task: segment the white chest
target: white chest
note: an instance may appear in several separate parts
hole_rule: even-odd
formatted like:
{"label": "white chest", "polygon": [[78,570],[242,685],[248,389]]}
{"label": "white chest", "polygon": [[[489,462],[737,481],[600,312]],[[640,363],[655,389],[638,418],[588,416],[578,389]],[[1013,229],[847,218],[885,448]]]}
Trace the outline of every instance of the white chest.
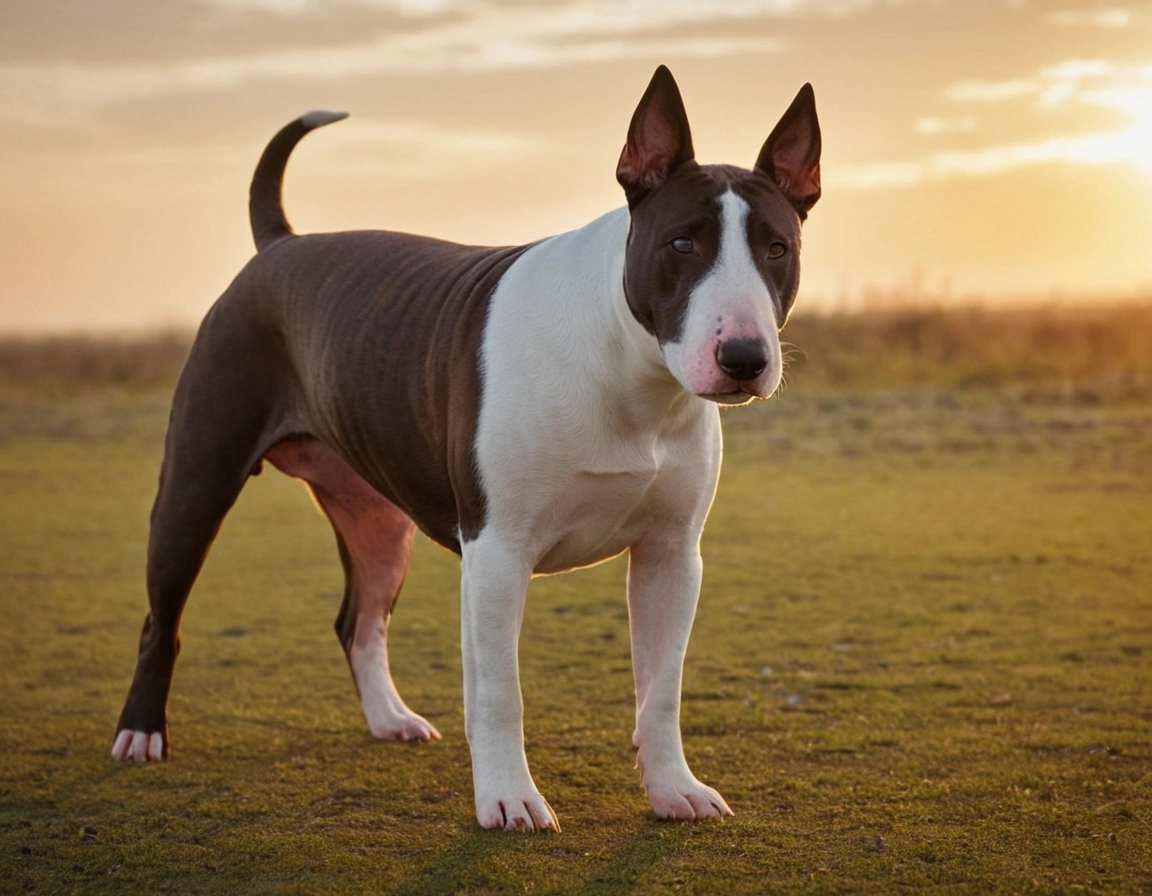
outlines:
{"label": "white chest", "polygon": [[531,550],[537,559],[533,571],[537,574],[548,574],[594,564],[618,555],[660,521],[662,497],[667,473],[655,466],[651,468],[614,472],[576,471],[551,491],[550,500],[534,526]]}
{"label": "white chest", "polygon": [[595,563],[617,554],[661,525],[701,529],[719,472],[720,438],[717,407],[685,392],[666,367],[653,338],[628,313],[621,286],[623,242],[627,227],[627,214],[611,214],[578,232],[551,239],[527,252],[507,272],[492,297],[481,350],[482,387],[474,456],[486,503],[484,528],[506,543],[538,573],[551,573]]}
{"label": "white chest", "polygon": [[645,536],[665,528],[701,529],[714,492],[719,470],[720,442],[718,415],[713,407],[701,407],[671,433],[628,433],[594,418],[578,428],[572,420],[554,419],[550,426],[539,420],[516,438],[505,438],[497,451],[490,442],[481,467],[487,499],[487,522],[506,540],[515,543],[536,574],[547,574],[590,565],[615,556]]}

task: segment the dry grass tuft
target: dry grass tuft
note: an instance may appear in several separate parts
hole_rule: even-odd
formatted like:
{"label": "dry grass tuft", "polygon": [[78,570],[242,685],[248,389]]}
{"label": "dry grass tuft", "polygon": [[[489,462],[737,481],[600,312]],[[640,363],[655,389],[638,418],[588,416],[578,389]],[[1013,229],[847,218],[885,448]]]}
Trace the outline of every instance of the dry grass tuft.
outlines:
{"label": "dry grass tuft", "polygon": [[29,338],[12,337],[0,338],[0,386],[29,388],[54,394],[66,394],[110,387],[145,389],[169,386],[174,383],[192,340],[190,334],[183,332],[164,332],[134,337],[72,336]]}
{"label": "dry grass tuft", "polygon": [[1152,394],[1152,302],[1109,306],[994,310],[982,307],[881,310],[824,316],[798,316],[788,325],[786,336],[802,353],[792,367],[790,381],[801,387],[911,387],[930,385],[937,387],[968,387],[1034,384],[1050,387],[1128,392],[1139,398]]}
{"label": "dry grass tuft", "polygon": [[[1107,398],[1146,398],[1152,395],[1152,303],[1148,302],[1122,305],[995,310],[976,306],[899,309],[885,308],[827,315],[797,315],[786,329],[790,388],[821,391],[830,388],[960,388],[1022,385],[1051,390],[1107,393]],[[25,387],[52,395],[81,393],[113,386],[130,390],[172,387],[191,343],[191,333],[173,331],[135,337],[70,336],[32,339],[0,338],[0,388]]]}

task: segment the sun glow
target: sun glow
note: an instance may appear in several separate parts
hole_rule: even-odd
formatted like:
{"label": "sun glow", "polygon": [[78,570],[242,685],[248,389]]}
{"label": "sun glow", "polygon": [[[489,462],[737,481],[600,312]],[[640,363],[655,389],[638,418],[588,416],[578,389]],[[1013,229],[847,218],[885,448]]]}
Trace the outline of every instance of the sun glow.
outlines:
{"label": "sun glow", "polygon": [[991,107],[980,114],[967,113],[960,117],[924,117],[914,124],[919,134],[941,138],[980,134],[982,123],[1003,109],[1006,114],[1019,114],[1019,104],[1040,117],[1104,108],[1122,114],[1128,124],[1116,129],[1071,133],[1042,140],[992,145],[976,149],[940,150],[924,158],[860,166],[836,175],[833,182],[857,189],[877,189],[912,185],[959,175],[984,176],[1040,164],[1058,162],[1081,165],[1127,164],[1152,175],[1152,63],[1122,66],[1107,61],[1074,59],[1041,69],[1035,76],[999,82],[964,82],[950,86],[946,92],[948,102],[971,108]]}
{"label": "sun glow", "polygon": [[1130,127],[1110,135],[1102,135],[1098,146],[1088,146],[1086,158],[1090,162],[1127,161],[1152,174],[1152,64],[1147,64],[1137,69],[1134,77],[1125,82],[1101,87],[1083,92],[1084,101],[1118,110],[1129,116],[1132,123]]}
{"label": "sun glow", "polygon": [[[1123,65],[1104,60],[1070,59],[1060,64],[1043,68],[1036,77],[997,84],[979,84],[959,85],[950,92],[953,99],[972,102],[998,102],[1014,97],[1031,97],[1035,109],[1046,115],[1096,107],[1113,110],[1129,118],[1128,126],[1120,129],[1065,136],[1025,145],[989,150],[981,154],[985,160],[1010,165],[1059,160],[1080,164],[1128,163],[1152,173],[1152,63]],[[964,170],[966,166],[962,162],[957,168]]]}
{"label": "sun glow", "polygon": [[814,84],[825,134],[824,196],[805,239],[805,290],[831,296],[901,287],[912,269],[948,284],[949,295],[1147,295],[1152,288],[1152,256],[1145,245],[1152,228],[1152,4],[1104,0],[992,0],[980,4],[931,0],[553,0],[203,0],[179,3],[116,0],[91,15],[60,16],[57,3],[0,3],[0,270],[0,330],[194,324],[248,257],[250,241],[242,203],[256,155],[276,128],[309,108],[349,108],[353,119],[304,145],[287,182],[289,214],[300,231],[385,227],[475,243],[516,244],[581,225],[623,200],[612,174],[629,116],[656,63],[668,64],[682,84],[701,161],[749,164],[769,118],[804,80]]}

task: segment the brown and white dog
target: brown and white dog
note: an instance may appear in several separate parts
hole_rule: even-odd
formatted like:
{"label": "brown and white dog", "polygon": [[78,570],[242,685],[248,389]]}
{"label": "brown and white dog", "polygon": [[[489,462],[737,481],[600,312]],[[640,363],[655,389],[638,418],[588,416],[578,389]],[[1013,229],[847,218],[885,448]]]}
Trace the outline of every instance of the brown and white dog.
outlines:
{"label": "brown and white dog", "polygon": [[280,185],[290,151],[306,132],[345,116],[313,111],[284,128],[265,149],[252,183],[250,213],[258,252],[207,314],[190,352],[174,397],[147,557],[149,605],[133,680],[111,750],[115,759],[144,762],[169,756],[167,705],[185,601],[221,521],[262,460],[307,483],[335,530],[347,585],[336,624],[371,732],[380,739],[427,740],[441,735],[404,704],[390,676],[385,632],[405,574],[415,527],[462,557],[462,642],[466,733],[471,748],[477,819],[485,827],[525,831],[559,829],[556,816],[532,780],[524,753],[517,647],[529,580],[630,552],[627,587],[636,695],[635,744],[644,787],[658,817],[690,819],[731,814],[722,796],[693,776],[683,754],[679,721],[681,673],[701,580],[700,539],[722,463],[719,407],[771,396],[783,374],[778,336],[798,288],[801,221],[819,196],[820,135],[811,87],[806,84],[765,142],[753,169],[696,164],[683,102],[670,72],[659,67],[634,113],[616,173],[628,203],[577,230],[517,248],[479,248],[383,231],[294,236],[281,210]]}

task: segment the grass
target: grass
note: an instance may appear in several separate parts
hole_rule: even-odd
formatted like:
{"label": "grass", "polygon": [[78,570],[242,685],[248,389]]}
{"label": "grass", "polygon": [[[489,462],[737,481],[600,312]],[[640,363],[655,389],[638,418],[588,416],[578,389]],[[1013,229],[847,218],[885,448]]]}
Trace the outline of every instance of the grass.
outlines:
{"label": "grass", "polygon": [[555,893],[1152,892],[1152,378],[1152,311],[1141,307],[1090,312],[921,311],[795,320],[787,334],[805,352],[782,398],[726,415],[726,467],[705,540],[706,579],[684,682],[684,744],[697,773],[723,793],[738,815],[722,824],[659,823],[651,816],[631,763],[631,684],[621,562],[533,583],[521,647],[529,762],[565,827],[561,836],[509,837],[476,827],[461,709],[457,561],[421,540],[393,627],[394,671],[402,693],[445,734],[436,745],[378,745],[367,735],[332,627],[342,583],[331,534],[295,483],[272,473],[252,481],[226,523],[190,602],[172,704],[173,760],[165,765],[125,768],[106,757],[144,610],[142,554],[172,378],[181,358],[180,341],[7,343],[0,346],[0,750],[0,892],[177,893]]}

